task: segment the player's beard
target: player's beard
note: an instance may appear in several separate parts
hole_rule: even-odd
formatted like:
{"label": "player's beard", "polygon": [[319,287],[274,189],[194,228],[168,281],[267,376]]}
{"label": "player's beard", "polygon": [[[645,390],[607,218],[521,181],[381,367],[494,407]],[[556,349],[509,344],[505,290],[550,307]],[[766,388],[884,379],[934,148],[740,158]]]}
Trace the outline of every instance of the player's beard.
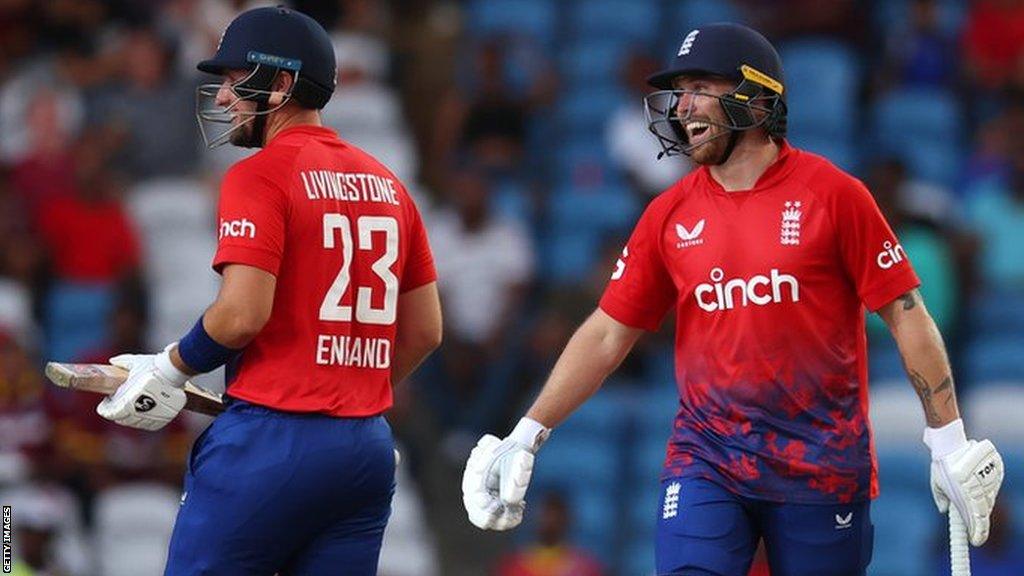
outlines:
{"label": "player's beard", "polygon": [[260,147],[262,143],[262,138],[257,136],[256,132],[258,123],[256,116],[248,116],[242,117],[236,116],[235,121],[236,130],[231,133],[229,141],[231,144],[240,147],[249,148]]}
{"label": "player's beard", "polygon": [[730,137],[730,131],[724,127],[712,125],[707,131],[699,137],[697,144],[690,152],[691,160],[698,165],[716,165],[720,162],[726,151]]}

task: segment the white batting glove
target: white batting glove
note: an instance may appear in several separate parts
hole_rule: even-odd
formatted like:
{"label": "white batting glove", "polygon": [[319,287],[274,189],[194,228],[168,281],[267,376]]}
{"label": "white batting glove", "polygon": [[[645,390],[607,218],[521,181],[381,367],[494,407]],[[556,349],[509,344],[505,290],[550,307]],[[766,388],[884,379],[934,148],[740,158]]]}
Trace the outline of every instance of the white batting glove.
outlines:
{"label": "white batting glove", "polygon": [[525,506],[525,495],[532,473],[535,454],[551,431],[532,419],[522,418],[509,436],[501,440],[491,434],[483,436],[471,453],[466,465],[462,485],[464,505],[470,522],[479,528],[503,531],[516,527],[521,523]]}
{"label": "white batting glove", "polygon": [[185,405],[186,399],[183,387],[189,377],[171,364],[169,353],[173,343],[156,355],[147,354],[141,355],[123,354],[110,359],[110,364],[129,370],[129,375],[125,382],[112,394],[103,399],[96,408],[97,413],[104,418],[125,426],[147,430],[159,430],[172,420]]}
{"label": "white batting glove", "polygon": [[932,451],[931,486],[934,500],[940,512],[946,514],[952,501],[968,529],[969,539],[972,545],[980,546],[986,542],[990,528],[990,515],[1004,476],[1004,464],[994,445],[988,440],[966,440],[962,419],[958,419],[940,428],[926,428],[923,441]]}

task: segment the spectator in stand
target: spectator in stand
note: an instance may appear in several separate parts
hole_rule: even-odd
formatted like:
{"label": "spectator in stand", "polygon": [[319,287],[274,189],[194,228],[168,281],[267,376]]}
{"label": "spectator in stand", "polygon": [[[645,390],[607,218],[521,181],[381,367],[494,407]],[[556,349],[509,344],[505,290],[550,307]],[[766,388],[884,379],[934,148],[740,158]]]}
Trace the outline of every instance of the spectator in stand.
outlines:
{"label": "spectator in stand", "polygon": [[[17,544],[12,551],[21,561],[13,572],[35,576],[93,576],[83,516],[83,502],[69,487],[73,478],[62,461],[45,446],[29,451],[31,476],[27,480],[0,493],[0,501],[12,507],[14,536]],[[28,542],[24,541],[23,528],[28,528]]]}
{"label": "spectator in stand", "polygon": [[72,143],[76,136],[77,127],[59,93],[49,88],[41,87],[30,96],[25,125],[27,130],[24,154],[11,168],[11,185],[21,203],[26,207],[27,215],[35,216],[38,206],[50,198],[69,195],[74,188],[74,161]]}
{"label": "spectator in stand", "polygon": [[1015,142],[1009,169],[1004,176],[991,178],[978,184],[971,192],[967,199],[967,213],[975,233],[981,238],[980,273],[984,288],[997,292],[1011,291],[1019,294],[1024,292],[1024,260],[1019,253],[1024,245],[1024,144]]}
{"label": "spectator in stand", "polygon": [[419,161],[414,141],[404,117],[401,103],[396,92],[386,82],[391,57],[387,45],[377,38],[358,32],[339,30],[332,35],[338,66],[338,82],[335,94],[322,111],[324,125],[335,129],[345,138],[375,156],[403,181],[412,183],[417,177]]}
{"label": "spectator in stand", "polygon": [[[173,485],[180,484],[185,460],[193,438],[185,418],[177,418],[159,431],[144,431],[121,426],[97,417],[95,410],[96,399],[91,395],[50,389],[47,405],[50,418],[60,424],[54,439],[56,447],[65,451],[68,458],[84,469],[99,469],[102,473],[93,484],[102,485],[110,481],[155,481]],[[144,348],[143,336],[147,317],[146,294],[138,284],[125,280],[118,284],[115,299],[116,303],[110,318],[110,340],[82,354],[81,361],[88,363],[107,363],[110,357]]]}
{"label": "spectator in stand", "polygon": [[632,96],[626,103],[613,113],[606,127],[606,145],[615,164],[625,172],[633,191],[643,203],[668,188],[690,170],[689,162],[675,157],[660,158],[660,147],[649,131],[643,117],[644,111],[638,103],[650,91],[645,80],[659,70],[659,62],[645,52],[634,50],[625,58],[621,73],[623,83]]}
{"label": "spectator in stand", "polygon": [[956,78],[959,55],[954,37],[941,27],[939,19],[939,8],[937,0],[911,0],[910,5],[910,15],[906,29],[891,29],[886,40],[886,64],[884,68],[887,78],[885,83],[911,87],[949,87]]}
{"label": "spectator in stand", "polygon": [[62,67],[58,58],[44,58],[31,60],[12,78],[5,82],[0,90],[0,121],[5,127],[5,136],[0,142],[0,157],[9,164],[28,162],[54,161],[50,157],[61,152],[60,144],[78,133],[86,117],[86,104],[81,90],[62,73],[67,69]]}
{"label": "spectator in stand", "polygon": [[116,53],[120,58],[120,81],[109,86],[96,102],[96,117],[113,122],[124,140],[119,163],[131,177],[142,179],[164,176],[177,176],[194,171],[199,162],[200,143],[196,133],[193,115],[196,79],[180,75],[176,66],[176,40],[154,26],[141,26],[130,30],[125,34]]}
{"label": "spectator in stand", "polygon": [[825,36],[855,44],[862,44],[870,28],[867,24],[867,3],[854,0],[834,0],[826,2],[815,0],[734,0],[733,3],[743,8],[758,29],[762,29],[769,38],[780,41],[811,35]]}
{"label": "spectator in stand", "polygon": [[[960,249],[969,243],[956,229],[950,215],[953,211],[950,201],[937,190],[911,180],[905,165],[899,159],[886,159],[876,163],[868,170],[867,183],[880,208],[895,232],[905,253],[912,256],[915,269],[922,281],[920,291],[928,303],[928,309],[947,342],[954,340],[956,324],[960,312],[959,307],[963,276],[959,264]],[[868,327],[872,336],[887,337],[888,329],[877,315],[868,315]]]}
{"label": "spectator in stand", "polygon": [[8,332],[23,345],[34,341],[36,329],[32,315],[32,298],[29,288],[38,269],[40,256],[38,246],[30,234],[29,224],[30,218],[23,199],[13,193],[6,173],[0,173],[0,332]]}
{"label": "spectator in stand", "polygon": [[963,41],[963,49],[965,53],[965,67],[973,85],[977,85],[992,92],[997,92],[1007,87],[1008,83],[1019,68],[1024,57],[1024,0],[978,0],[971,3],[964,28]]}
{"label": "spectator in stand", "polygon": [[93,145],[92,139],[86,138],[79,143],[74,187],[70,193],[47,199],[41,205],[36,216],[36,227],[46,250],[56,279],[73,281],[111,283],[127,277],[137,276],[140,263],[139,240],[121,201],[122,188],[119,178],[110,168],[104,152]]}
{"label": "spectator in stand", "polygon": [[976,143],[972,155],[968,158],[963,177],[963,196],[970,196],[970,190],[991,179],[1004,178],[1010,171],[1014,146],[1020,134],[1024,133],[1024,106],[1019,102],[1010,105],[993,117],[985,121],[979,126],[975,136]]}
{"label": "spectator in stand", "polygon": [[107,152],[90,138],[80,141],[76,155],[75,187],[71,194],[52,198],[41,203],[36,218],[36,228],[50,268],[45,292],[37,294],[46,344],[43,354],[50,359],[73,361],[85,354],[109,343],[109,315],[114,308],[117,286],[123,283],[142,286],[139,239],[121,202],[122,184],[108,166]]}
{"label": "spectator in stand", "polygon": [[470,164],[457,168],[451,178],[450,191],[452,206],[438,211],[429,221],[428,227],[438,272],[440,293],[446,314],[444,345],[441,351],[444,367],[443,389],[435,395],[444,399],[442,418],[449,425],[468,433],[467,440],[483,427],[492,425],[498,411],[504,409],[506,395],[510,392],[509,377],[504,364],[517,354],[518,328],[522,324],[524,297],[534,274],[534,253],[528,233],[518,222],[495,215],[490,208],[491,183],[478,165]]}
{"label": "spectator in stand", "polygon": [[27,452],[44,444],[49,440],[50,427],[45,414],[43,400],[43,385],[37,366],[26,350],[9,334],[0,329],[0,486],[24,479],[28,471]]}
{"label": "spectator in stand", "polygon": [[523,549],[500,560],[494,572],[495,576],[601,576],[606,573],[599,561],[586,551],[572,546],[567,540],[572,520],[570,511],[566,501],[559,493],[548,493],[541,501],[537,517],[538,521],[537,540]]}
{"label": "spectator in stand", "polygon": [[[495,175],[522,179],[522,161],[531,117],[540,108],[546,105],[553,98],[554,78],[547,66],[530,47],[521,43],[511,45],[493,38],[484,41],[473,50],[470,70],[463,82],[451,89],[439,107],[431,150],[436,155],[433,161],[448,164],[459,151],[466,150]],[[523,52],[522,59],[531,61],[518,75],[511,51]]]}

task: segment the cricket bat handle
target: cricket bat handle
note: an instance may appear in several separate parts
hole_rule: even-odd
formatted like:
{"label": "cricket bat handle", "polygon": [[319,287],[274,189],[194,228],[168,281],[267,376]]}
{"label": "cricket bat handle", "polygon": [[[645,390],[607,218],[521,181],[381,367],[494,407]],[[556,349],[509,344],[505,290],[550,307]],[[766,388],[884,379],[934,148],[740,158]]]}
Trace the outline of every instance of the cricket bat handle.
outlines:
{"label": "cricket bat handle", "polygon": [[949,510],[949,526],[950,548],[951,572],[952,576],[969,576],[971,575],[967,527],[955,506],[950,505]]}
{"label": "cricket bat handle", "polygon": [[[128,371],[116,366],[104,364],[84,364],[48,362],[45,369],[45,374],[54,385],[62,388],[102,394],[113,394],[128,376]],[[224,410],[223,398],[220,394],[186,382],[183,388],[186,396],[185,410],[215,416]]]}

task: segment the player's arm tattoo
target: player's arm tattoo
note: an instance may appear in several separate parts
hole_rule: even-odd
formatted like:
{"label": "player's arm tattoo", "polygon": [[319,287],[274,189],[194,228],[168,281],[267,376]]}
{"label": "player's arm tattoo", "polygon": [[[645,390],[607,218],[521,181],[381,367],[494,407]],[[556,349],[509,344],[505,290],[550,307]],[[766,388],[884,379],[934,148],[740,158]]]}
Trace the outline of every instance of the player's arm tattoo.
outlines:
{"label": "player's arm tattoo", "polygon": [[898,298],[902,303],[902,310],[907,311],[913,309],[917,304],[920,299],[920,295],[917,289],[914,289],[910,291],[898,297]]}
{"label": "player's arm tattoo", "polygon": [[926,378],[916,371],[910,369],[909,374],[912,384],[920,399],[925,412],[927,425],[931,427],[939,427],[942,423],[938,412],[940,403],[944,407],[949,405],[955,398],[952,376],[946,375],[940,383],[933,387],[929,384]]}

